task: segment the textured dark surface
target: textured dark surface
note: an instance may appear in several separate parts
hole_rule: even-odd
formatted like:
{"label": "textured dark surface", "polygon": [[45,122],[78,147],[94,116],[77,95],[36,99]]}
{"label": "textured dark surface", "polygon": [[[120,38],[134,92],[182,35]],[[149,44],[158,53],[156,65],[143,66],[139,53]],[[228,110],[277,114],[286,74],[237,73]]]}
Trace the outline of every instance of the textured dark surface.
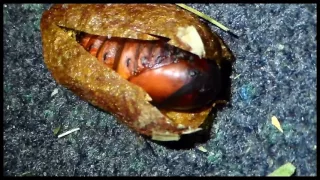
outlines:
{"label": "textured dark surface", "polygon": [[[259,5],[246,5],[196,4],[191,6],[216,19],[236,32],[241,37],[237,40],[216,27],[210,27],[223,37],[237,58],[237,62],[233,65],[231,105],[218,112],[214,121],[210,139],[202,145],[209,151],[205,153],[196,148],[188,149],[169,149],[164,146],[145,140],[114,119],[110,114],[101,111],[78,98],[66,89],[55,83],[43,62],[39,24],[42,13],[50,5],[17,5],[12,4],[3,6],[4,20],[3,42],[4,48],[4,105],[3,109],[4,115],[4,174],[17,176],[28,175],[49,176],[53,175],[82,176],[123,176],[130,175],[141,176],[196,175],[207,176],[211,175],[228,176],[265,176],[286,162],[291,162],[297,167],[296,176],[316,176],[316,170],[316,9],[316,5],[279,5],[275,4]],[[60,133],[77,127],[81,130],[59,139],[54,135],[53,130],[61,125]],[[272,115],[277,116],[285,133],[278,131],[271,123]],[[51,97],[51,93],[58,88],[58,93]]]}

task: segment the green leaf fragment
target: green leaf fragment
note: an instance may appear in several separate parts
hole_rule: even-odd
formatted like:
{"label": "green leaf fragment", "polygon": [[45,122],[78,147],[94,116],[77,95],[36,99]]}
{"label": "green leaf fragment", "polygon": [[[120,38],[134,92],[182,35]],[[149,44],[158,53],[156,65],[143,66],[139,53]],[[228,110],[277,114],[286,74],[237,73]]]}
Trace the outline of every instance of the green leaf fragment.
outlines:
{"label": "green leaf fragment", "polygon": [[53,132],[55,136],[58,134],[61,128],[61,125],[60,125],[54,129]]}
{"label": "green leaf fragment", "polygon": [[296,169],[296,168],[293,164],[289,162],[290,163],[287,163],[281,166],[277,169],[271,173],[266,176],[284,176],[288,177],[293,175]]}

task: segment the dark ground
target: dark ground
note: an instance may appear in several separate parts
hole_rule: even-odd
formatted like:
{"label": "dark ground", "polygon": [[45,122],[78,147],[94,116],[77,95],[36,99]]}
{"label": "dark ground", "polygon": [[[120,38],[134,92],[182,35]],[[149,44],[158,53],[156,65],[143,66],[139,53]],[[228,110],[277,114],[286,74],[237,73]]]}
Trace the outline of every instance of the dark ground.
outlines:
{"label": "dark ground", "polygon": [[[83,101],[55,82],[46,68],[43,61],[39,24],[42,12],[50,6],[33,4],[22,5],[7,4],[3,6],[4,20],[3,42],[4,48],[4,124],[4,175],[15,176],[31,175],[46,176],[158,176],[185,175],[202,176],[265,176],[286,162],[291,162],[297,167],[296,176],[316,176],[316,121],[316,5],[306,4],[295,5],[259,4],[226,5],[218,4],[196,4],[191,6],[214,18],[236,32],[241,37],[237,40],[213,25],[212,29],[222,36],[237,58],[233,68],[231,105],[218,112],[214,121],[210,139],[202,145],[209,151],[205,153],[196,148],[186,149],[171,149],[138,136],[107,113],[103,112]],[[60,133],[78,127],[82,129],[59,140],[52,131],[61,125]],[[278,117],[284,133],[279,132],[270,122],[273,115]],[[51,93],[58,88],[58,93],[51,97]]]}

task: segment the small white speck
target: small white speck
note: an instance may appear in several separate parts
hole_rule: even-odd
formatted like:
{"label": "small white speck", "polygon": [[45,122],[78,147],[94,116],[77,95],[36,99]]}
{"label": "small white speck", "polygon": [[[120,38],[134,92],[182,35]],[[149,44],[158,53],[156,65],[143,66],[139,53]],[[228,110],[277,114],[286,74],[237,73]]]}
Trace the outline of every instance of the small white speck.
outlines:
{"label": "small white speck", "polygon": [[252,149],[249,147],[245,150],[245,154],[250,153],[248,152]]}
{"label": "small white speck", "polygon": [[284,49],[284,45],[280,44],[278,44],[278,48],[279,50],[283,50]]}
{"label": "small white speck", "polygon": [[54,90],[51,94],[51,97],[58,93],[58,89],[57,88],[55,89]]}

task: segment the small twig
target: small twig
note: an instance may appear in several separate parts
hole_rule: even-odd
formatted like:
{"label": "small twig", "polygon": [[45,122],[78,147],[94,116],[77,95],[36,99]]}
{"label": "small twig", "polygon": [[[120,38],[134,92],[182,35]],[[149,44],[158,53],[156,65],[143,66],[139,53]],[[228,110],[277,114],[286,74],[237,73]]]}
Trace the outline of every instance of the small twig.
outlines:
{"label": "small twig", "polygon": [[176,3],[176,5],[189,11],[199,16],[208,21],[217,26],[223,30],[227,32],[237,38],[240,36],[237,35],[228,28],[222,24],[206,15],[200,12],[195,9],[188,6],[184,4]]}
{"label": "small twig", "polygon": [[238,74],[237,76],[233,78],[234,80],[240,77],[241,75],[242,74]]}
{"label": "small twig", "polygon": [[79,130],[80,130],[80,128],[76,128],[71,130],[70,130],[66,132],[59,135],[58,134],[58,138],[60,138],[67,135]]}

